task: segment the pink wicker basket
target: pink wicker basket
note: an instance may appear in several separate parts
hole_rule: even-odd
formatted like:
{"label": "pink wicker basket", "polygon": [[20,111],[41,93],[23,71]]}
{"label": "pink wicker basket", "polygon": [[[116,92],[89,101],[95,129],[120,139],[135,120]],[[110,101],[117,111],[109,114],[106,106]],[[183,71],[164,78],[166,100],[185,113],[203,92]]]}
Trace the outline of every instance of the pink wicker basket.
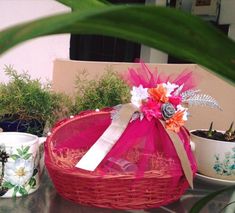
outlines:
{"label": "pink wicker basket", "polygon": [[[157,207],[170,203],[179,199],[188,187],[188,183],[182,172],[174,171],[175,168],[173,163],[159,156],[152,156],[151,170],[145,172],[142,177],[136,179],[136,175],[131,173],[109,174],[102,174],[98,171],[90,172],[75,168],[75,165],[87,150],[73,149],[60,144],[66,144],[66,141],[69,141],[71,137],[75,138],[83,130],[82,127],[83,121],[93,115],[94,120],[98,117],[106,115],[111,112],[104,111],[100,112],[96,112],[84,113],[69,119],[63,121],[56,125],[47,140],[45,146],[45,162],[51,179],[56,189],[60,195],[66,199],[73,201],[80,204],[106,208],[127,209],[143,209]],[[140,153],[136,152],[129,155],[129,161],[134,162]]]}

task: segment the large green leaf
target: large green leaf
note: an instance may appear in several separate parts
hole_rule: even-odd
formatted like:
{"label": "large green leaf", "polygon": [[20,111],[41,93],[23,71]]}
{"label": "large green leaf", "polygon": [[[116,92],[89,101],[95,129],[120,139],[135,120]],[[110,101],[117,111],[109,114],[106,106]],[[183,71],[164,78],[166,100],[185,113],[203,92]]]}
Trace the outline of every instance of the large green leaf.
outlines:
{"label": "large green leaf", "polygon": [[[19,25],[0,32],[0,54],[19,43],[30,39],[45,35],[64,33],[93,34],[98,34],[114,36],[138,42],[166,52],[178,57],[189,60],[208,68],[223,77],[235,83],[235,43],[210,25],[200,19],[189,14],[174,9],[152,6],[137,6],[125,5],[119,6],[109,5],[104,7],[100,5],[87,8],[84,5],[84,1],[59,0],[74,8],[79,8],[79,4],[83,3],[83,10],[75,10],[71,13],[58,15]],[[88,5],[93,0],[86,0]]]}
{"label": "large green leaf", "polygon": [[200,213],[203,208],[208,203],[214,198],[220,194],[221,194],[227,191],[233,190],[235,189],[235,185],[231,186],[230,186],[219,190],[209,194],[198,201],[196,202],[190,210],[189,213]]}

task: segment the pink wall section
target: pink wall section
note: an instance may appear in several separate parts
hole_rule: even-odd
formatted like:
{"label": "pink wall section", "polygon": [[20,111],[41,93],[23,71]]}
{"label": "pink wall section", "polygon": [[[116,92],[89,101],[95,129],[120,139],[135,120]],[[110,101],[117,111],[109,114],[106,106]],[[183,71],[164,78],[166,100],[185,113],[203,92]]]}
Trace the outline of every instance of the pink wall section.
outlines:
{"label": "pink wall section", "polygon": [[[168,73],[170,74],[175,73],[179,73],[185,69],[190,69],[194,71],[198,77],[199,81],[198,88],[204,93],[212,96],[218,101],[221,106],[223,110],[221,111],[204,107],[199,106],[190,108],[190,113],[191,115],[188,121],[186,126],[190,129],[207,128],[212,120],[214,123],[214,127],[218,129],[224,129],[228,127],[232,121],[235,121],[235,87],[234,87],[225,81],[219,78],[210,72],[197,65],[193,64],[148,64],[152,67],[157,67],[160,72]],[[120,72],[125,72],[128,67],[138,66],[135,64],[130,63],[126,63],[96,62],[88,62],[80,61],[62,60],[58,59],[54,61],[53,80],[53,89],[56,91],[61,91],[66,93],[72,96],[75,90],[75,80],[77,75],[85,70],[89,74],[89,78],[92,79],[96,78],[102,74],[110,66],[112,70]]]}

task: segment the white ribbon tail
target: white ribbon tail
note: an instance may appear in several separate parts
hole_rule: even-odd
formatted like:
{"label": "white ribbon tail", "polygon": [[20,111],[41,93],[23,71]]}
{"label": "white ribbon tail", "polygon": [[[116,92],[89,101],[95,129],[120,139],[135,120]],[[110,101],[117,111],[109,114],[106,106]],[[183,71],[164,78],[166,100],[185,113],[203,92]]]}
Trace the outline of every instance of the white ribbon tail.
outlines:
{"label": "white ribbon tail", "polygon": [[110,125],[101,136],[86,153],[80,160],[76,165],[75,167],[86,170],[90,171],[94,171],[101,162],[112,148],[121,136],[127,127],[133,113],[138,110],[134,105],[130,104],[124,104],[118,113],[117,119],[113,120],[111,124]]}

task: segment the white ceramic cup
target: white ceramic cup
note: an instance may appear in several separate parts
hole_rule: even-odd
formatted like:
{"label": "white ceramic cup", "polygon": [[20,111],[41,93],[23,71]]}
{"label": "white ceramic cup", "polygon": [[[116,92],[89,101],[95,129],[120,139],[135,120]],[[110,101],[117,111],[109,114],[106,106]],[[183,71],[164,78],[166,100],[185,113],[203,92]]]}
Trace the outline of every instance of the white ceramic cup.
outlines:
{"label": "white ceramic cup", "polygon": [[191,143],[191,148],[193,152],[197,162],[198,168],[198,172],[203,175],[214,178],[218,179],[229,180],[234,180],[235,182],[235,143],[233,142],[228,142],[209,139],[203,138],[195,135],[191,133],[192,132],[196,130],[191,130],[193,131],[190,131]]}
{"label": "white ceramic cup", "polygon": [[31,134],[18,132],[1,132],[0,135],[0,198],[17,197],[27,195],[37,190],[40,184],[40,178],[43,170],[44,164],[44,156],[43,145],[42,145],[46,138],[43,137],[41,138]]}

